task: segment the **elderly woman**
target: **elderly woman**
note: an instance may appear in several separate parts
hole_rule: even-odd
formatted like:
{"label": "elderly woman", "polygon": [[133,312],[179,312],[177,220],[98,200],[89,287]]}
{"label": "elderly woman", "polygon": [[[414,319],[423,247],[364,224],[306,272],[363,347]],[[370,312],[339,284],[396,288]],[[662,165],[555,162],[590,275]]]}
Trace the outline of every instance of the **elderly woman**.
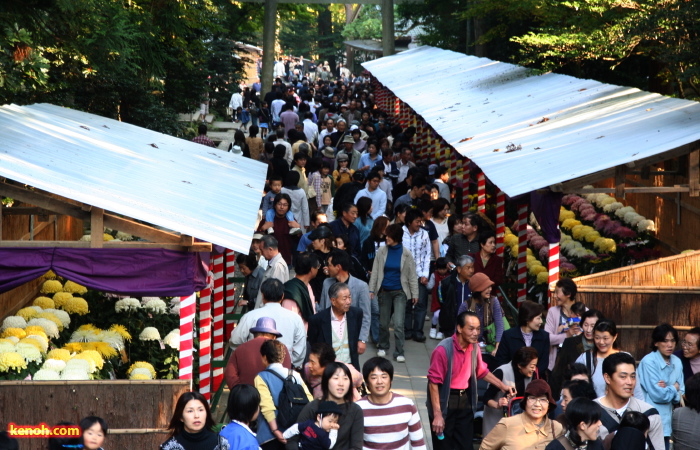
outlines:
{"label": "elderly woman", "polygon": [[549,385],[543,380],[533,380],[525,390],[524,396],[519,405],[524,413],[501,419],[481,443],[480,450],[542,450],[551,442],[564,434],[562,425],[552,420],[547,417],[548,412],[556,407]]}
{"label": "elderly woman", "polygon": [[386,245],[378,249],[374,261],[369,286],[371,301],[379,301],[380,319],[378,350],[377,356],[384,357],[390,347],[389,328],[393,307],[394,318],[395,348],[393,356],[397,362],[405,362],[404,350],[403,346],[405,337],[404,330],[405,310],[409,298],[414,306],[418,301],[418,280],[415,261],[411,252],[402,245],[404,231],[401,224],[392,224],[386,228]]}
{"label": "elderly woman", "polygon": [[[493,374],[507,385],[516,388],[516,397],[523,397],[526,389],[532,380],[538,378],[537,373],[537,366],[538,358],[537,351],[531,347],[523,347],[517,351],[512,361],[508,364],[502,365],[495,370]],[[503,408],[507,407],[510,400],[503,392],[494,385],[489,386],[483,398],[484,407],[483,422],[483,435],[486,436],[503,417]]]}
{"label": "elderly woman", "polygon": [[[330,364],[336,361],[336,354],[332,347],[326,343],[314,343],[309,347],[308,354],[308,361],[305,365],[303,371],[303,376],[314,398],[319,399],[323,399],[322,377],[326,367]],[[351,365],[347,365],[351,373],[353,397],[353,401],[358,401],[361,397],[359,390],[363,383],[362,374]]]}

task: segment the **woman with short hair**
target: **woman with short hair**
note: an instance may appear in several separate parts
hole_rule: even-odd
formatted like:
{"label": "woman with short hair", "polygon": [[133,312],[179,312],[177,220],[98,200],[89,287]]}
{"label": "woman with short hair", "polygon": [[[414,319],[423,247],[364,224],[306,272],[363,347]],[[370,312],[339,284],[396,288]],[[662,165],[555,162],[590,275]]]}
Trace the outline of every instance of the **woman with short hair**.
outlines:
{"label": "woman with short hair", "polygon": [[233,387],[230,392],[227,407],[227,412],[232,422],[223,428],[220,432],[221,437],[227,441],[230,449],[251,450],[259,450],[259,445],[255,433],[251,430],[250,425],[258,418],[260,410],[260,395],[257,389],[250,385],[244,384],[240,384]]}
{"label": "woman with short hair", "polygon": [[601,411],[600,406],[591,399],[583,398],[576,398],[567,406],[566,413],[567,427],[564,435],[559,437],[548,444],[544,450],[603,450],[602,444],[598,439],[598,435],[601,424]]}
{"label": "woman with short hair", "polygon": [[527,300],[520,305],[518,315],[518,326],[511,328],[503,333],[500,344],[495,355],[497,364],[502,365],[511,361],[519,348],[527,346],[535,348],[538,353],[538,372],[543,375],[547,372],[549,353],[549,334],[542,329],[543,320],[542,316],[544,308],[540,304]]}

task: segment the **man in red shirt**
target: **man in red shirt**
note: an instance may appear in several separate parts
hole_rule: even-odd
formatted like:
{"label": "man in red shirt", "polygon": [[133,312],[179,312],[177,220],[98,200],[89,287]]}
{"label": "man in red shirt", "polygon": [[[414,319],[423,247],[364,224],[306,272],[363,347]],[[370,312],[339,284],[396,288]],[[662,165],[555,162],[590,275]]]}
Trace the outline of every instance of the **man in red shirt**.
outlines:
{"label": "man in red shirt", "polygon": [[457,317],[457,332],[451,337],[441,341],[431,355],[431,361],[428,373],[428,398],[427,407],[431,424],[431,433],[434,450],[447,450],[471,448],[473,435],[473,420],[477,397],[477,379],[483,379],[499,388],[510,396],[515,394],[514,389],[506,385],[489,371],[482,359],[478,341],[481,331],[480,320],[474,312],[464,311]]}
{"label": "man in red shirt", "polygon": [[192,139],[192,142],[198,143],[204,145],[211,147],[216,147],[216,145],[207,135],[207,126],[201,123],[198,127],[198,131],[199,135]]}

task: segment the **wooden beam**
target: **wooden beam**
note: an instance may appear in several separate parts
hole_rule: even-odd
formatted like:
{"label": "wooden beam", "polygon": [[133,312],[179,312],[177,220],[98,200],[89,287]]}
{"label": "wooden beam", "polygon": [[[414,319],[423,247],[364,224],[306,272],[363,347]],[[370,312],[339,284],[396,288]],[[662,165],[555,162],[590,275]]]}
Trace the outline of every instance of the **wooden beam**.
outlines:
{"label": "wooden beam", "polygon": [[180,245],[184,246],[185,247],[190,247],[195,244],[194,243],[194,239],[192,236],[184,235],[184,234],[180,236]]}
{"label": "wooden beam", "polygon": [[624,198],[625,190],[626,169],[626,165],[620,165],[615,168],[615,197],[619,199]]}
{"label": "wooden beam", "polygon": [[0,195],[6,196],[44,209],[56,213],[71,216],[86,221],[90,219],[90,214],[79,207],[58,199],[49,196],[45,194],[33,191],[13,185],[5,183],[0,183]]}
{"label": "wooden beam", "polygon": [[0,241],[2,241],[2,231],[3,215],[5,207],[4,206],[1,202],[0,204]]}
{"label": "wooden beam", "polygon": [[689,176],[690,196],[695,197],[700,196],[700,150],[694,150],[689,156]]}
{"label": "wooden beam", "polygon": [[5,208],[4,214],[7,215],[50,215],[54,213],[45,209],[37,207],[13,207],[9,208]]}
{"label": "wooden beam", "polygon": [[103,238],[104,232],[104,210],[100,208],[93,207],[91,211],[91,218],[90,222],[91,226],[91,233],[90,248],[102,248],[104,240]]}
{"label": "wooden beam", "polygon": [[[192,247],[184,247],[180,245],[172,244],[156,243],[135,241],[131,242],[115,242],[109,241],[103,243],[103,248],[161,248],[170,250],[199,252],[204,251],[209,252],[213,249],[211,243],[205,242],[196,242]],[[16,248],[20,247],[35,248],[51,247],[72,248],[90,248],[90,242],[86,241],[32,241],[6,240],[0,242],[0,248]]]}
{"label": "wooden beam", "polygon": [[150,226],[138,223],[138,222],[120,217],[112,214],[106,213],[104,216],[104,226],[110,228],[118,230],[141,238],[153,242],[160,242],[174,244],[180,244],[180,235],[159,230]]}
{"label": "wooden beam", "polygon": [[[629,187],[624,187],[624,192],[627,193],[637,194],[646,193],[660,194],[665,193],[689,192],[690,188],[685,185],[676,185],[674,186],[657,186],[659,187],[651,186]],[[597,193],[615,193],[616,197],[620,197],[617,193],[617,188],[579,188],[577,189],[560,191],[566,193],[586,194]]]}
{"label": "wooden beam", "polygon": [[37,234],[42,231],[56,220],[56,216],[53,216],[53,220],[50,220],[46,222],[42,222],[31,231],[27,233],[20,238],[21,241],[28,241]]}
{"label": "wooden beam", "polygon": [[641,286],[611,286],[590,285],[586,286],[581,286],[579,290],[577,287],[577,292],[586,293],[609,293],[632,294],[669,294],[700,295],[700,289],[696,287],[670,286],[649,287]]}
{"label": "wooden beam", "polygon": [[[562,183],[558,183],[549,187],[555,192],[577,192],[584,186],[592,184],[615,176],[615,166],[604,170],[567,181]],[[637,167],[642,167],[646,165],[652,165],[670,159],[692,153],[700,148],[700,140],[692,143],[684,145],[668,151],[632,162],[627,164],[628,168]]]}

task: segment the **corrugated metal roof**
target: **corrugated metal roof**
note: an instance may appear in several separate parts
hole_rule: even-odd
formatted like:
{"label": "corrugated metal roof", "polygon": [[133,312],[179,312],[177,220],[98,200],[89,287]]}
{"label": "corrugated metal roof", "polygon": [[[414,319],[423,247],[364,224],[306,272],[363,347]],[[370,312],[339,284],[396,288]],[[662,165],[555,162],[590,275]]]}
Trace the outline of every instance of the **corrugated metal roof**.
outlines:
{"label": "corrugated metal roof", "polygon": [[238,251],[248,252],[261,199],[267,165],[247,158],[100,116],[47,104],[36,104],[29,106],[5,105],[0,108],[0,175],[61,196],[173,230]]}
{"label": "corrugated metal roof", "polygon": [[[477,164],[490,180],[511,197],[668,151],[700,140],[700,103],[667,97],[632,88],[610,85],[553,73],[538,75],[523,67],[425,46],[364,63],[364,67],[397,96],[405,102],[457,151]],[[511,143],[522,146],[522,150],[506,153],[506,147]]]}

